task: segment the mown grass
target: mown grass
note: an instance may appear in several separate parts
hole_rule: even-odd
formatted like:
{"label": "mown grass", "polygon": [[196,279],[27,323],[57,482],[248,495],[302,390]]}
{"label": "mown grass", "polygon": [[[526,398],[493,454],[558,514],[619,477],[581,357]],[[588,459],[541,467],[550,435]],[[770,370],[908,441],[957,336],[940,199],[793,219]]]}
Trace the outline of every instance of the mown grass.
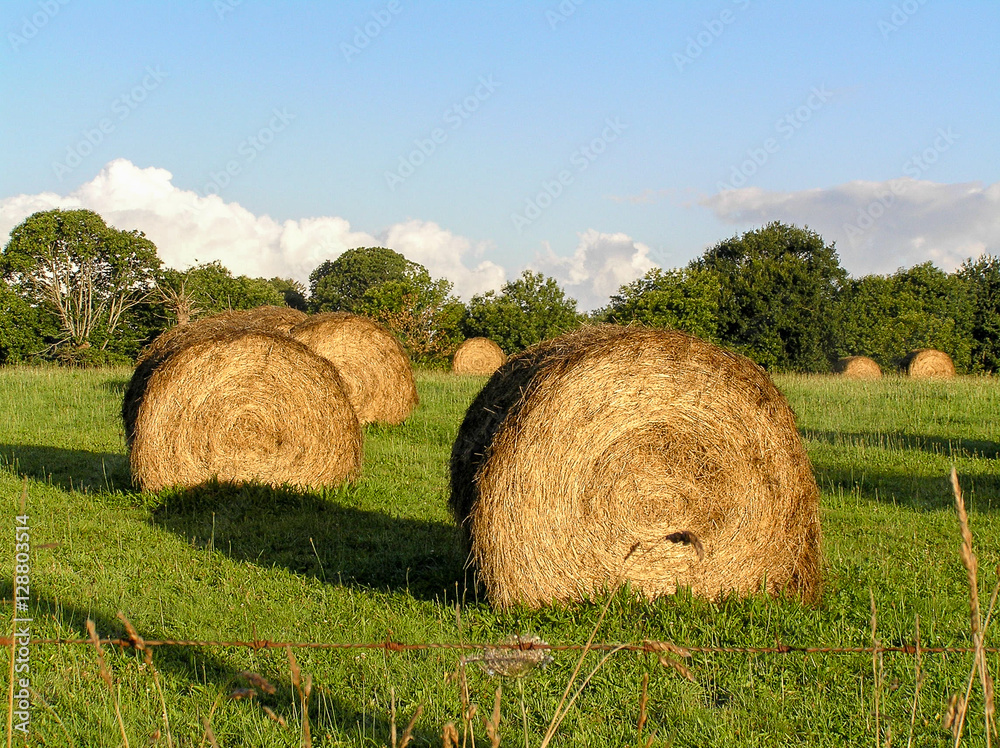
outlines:
{"label": "mown grass", "polygon": [[[686,647],[871,646],[874,599],[878,640],[887,645],[913,643],[918,620],[922,647],[970,646],[968,591],[948,474],[955,463],[969,503],[984,599],[992,588],[1000,555],[1000,472],[997,467],[1000,384],[989,378],[930,383],[893,378],[865,384],[826,377],[777,377],[793,405],[821,487],[826,567],[824,596],[814,608],[763,596],[708,602],[684,594],[650,603],[622,592],[605,601],[533,611],[496,612],[480,599],[464,568],[464,549],[447,509],[447,458],[463,412],[484,380],[422,371],[418,380],[422,405],[405,425],[366,432],[364,478],[352,487],[318,493],[218,486],[148,496],[130,487],[119,413],[127,370],[0,369],[0,485],[3,558],[12,558],[14,514],[25,486],[32,528],[31,631],[33,638],[86,638],[88,617],[101,636],[122,637],[121,610],[146,640],[490,643],[518,634],[538,636],[553,645],[585,643],[608,605],[596,637],[599,642],[669,641]],[[924,655],[919,682],[912,654],[805,654],[791,650],[787,655],[699,652],[683,660],[691,678],[655,654],[619,652],[595,673],[557,731],[550,745],[661,746],[854,745],[906,745],[951,745],[954,739],[941,723],[951,694],[964,691],[972,655]],[[129,745],[304,745],[301,701],[286,651],[223,646],[157,647],[148,662],[141,653],[104,648],[114,685],[107,688],[93,646],[34,644],[31,650],[31,742],[50,745],[122,745],[116,698]],[[295,663],[312,680],[307,716],[311,745],[392,745],[393,705],[399,734],[420,705],[411,745],[439,745],[449,721],[463,734],[470,702],[478,708],[470,722],[479,745],[489,745],[485,724],[500,686],[502,745],[524,745],[539,746],[576,664],[577,652],[556,652],[552,663],[519,679],[491,676],[456,650],[297,649]],[[973,690],[964,745],[985,745],[982,695]],[[255,698],[233,698],[252,685],[245,672],[259,673],[276,687],[273,695],[257,688]],[[637,731],[644,675],[649,675],[645,730]],[[4,613],[10,621],[12,587],[3,576]],[[583,675],[596,665],[600,653],[589,654]]]}

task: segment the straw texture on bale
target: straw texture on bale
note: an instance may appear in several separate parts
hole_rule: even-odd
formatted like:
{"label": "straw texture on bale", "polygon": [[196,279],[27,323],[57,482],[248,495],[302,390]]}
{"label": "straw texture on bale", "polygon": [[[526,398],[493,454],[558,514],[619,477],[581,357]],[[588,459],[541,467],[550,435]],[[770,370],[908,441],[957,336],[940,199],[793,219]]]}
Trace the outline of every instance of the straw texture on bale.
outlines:
{"label": "straw texture on bale", "polygon": [[506,361],[506,356],[500,346],[490,339],[483,337],[474,337],[463,342],[454,353],[452,364],[452,372],[458,374],[483,375],[489,375],[496,371]]}
{"label": "straw texture on bale", "polygon": [[133,480],[141,489],[155,491],[168,486],[195,486],[212,479],[238,483],[255,481],[272,485],[321,486],[336,485],[359,476],[363,444],[360,426],[335,367],[300,343],[280,333],[221,325],[192,323],[185,332],[162,343],[137,366],[125,394],[122,412]]}
{"label": "straw texture on bale", "polygon": [[369,318],[342,312],[316,314],[291,329],[290,335],[333,363],[344,381],[347,394],[362,424],[376,422],[398,424],[405,420],[417,405],[418,399],[413,372],[407,353],[392,333]]}
{"label": "straw texture on bale", "polygon": [[189,335],[196,337],[205,335],[210,330],[218,331],[244,329],[256,329],[284,333],[288,333],[291,327],[307,319],[308,315],[298,310],[287,307],[263,306],[245,310],[228,310],[184,324],[176,325],[160,334],[154,341],[141,352],[137,362],[141,363],[148,357],[161,355],[164,350],[173,350],[182,345]]}
{"label": "straw texture on bale", "polygon": [[915,378],[952,378],[956,377],[956,371],[952,360],[948,354],[934,349],[919,349],[910,352],[904,359],[902,363],[902,368],[908,376]]}
{"label": "straw texture on bale", "polygon": [[818,490],[788,403],[761,368],[747,359],[680,332],[608,325],[587,328],[541,343],[512,358],[494,374],[468,410],[451,452],[451,509],[468,534],[473,562],[494,606],[539,606],[555,601],[575,601],[626,582],[649,597],[674,593],[679,586],[689,586],[695,594],[712,597],[728,592],[789,591],[809,600],[818,593],[820,567]]}
{"label": "straw texture on bale", "polygon": [[878,379],[882,377],[882,372],[880,366],[873,359],[863,356],[850,356],[839,359],[836,363],[834,369],[835,373],[840,374],[846,378],[859,379]]}

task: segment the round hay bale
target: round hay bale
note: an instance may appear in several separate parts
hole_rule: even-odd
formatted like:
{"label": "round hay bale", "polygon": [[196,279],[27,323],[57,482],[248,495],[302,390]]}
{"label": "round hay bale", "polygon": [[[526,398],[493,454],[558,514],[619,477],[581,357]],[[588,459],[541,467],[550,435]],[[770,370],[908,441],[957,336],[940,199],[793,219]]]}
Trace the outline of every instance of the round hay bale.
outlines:
{"label": "round hay bale", "polygon": [[863,356],[849,356],[838,359],[834,367],[834,372],[840,374],[846,378],[857,379],[878,379],[882,377],[882,372],[880,366],[873,359]]}
{"label": "round hay bale", "polygon": [[338,485],[359,475],[362,453],[361,429],[335,367],[291,337],[270,331],[192,324],[186,334],[173,336],[137,366],[125,394],[122,411],[133,481],[144,490],[156,491],[169,486],[195,486],[212,479],[237,483],[257,481],[275,486],[288,484],[305,487]]}
{"label": "round hay bale", "polygon": [[405,420],[417,405],[418,399],[412,368],[407,353],[393,334],[369,318],[344,312],[316,314],[290,329],[290,335],[333,363],[344,381],[347,394],[362,424],[374,422],[397,424]]}
{"label": "round hay bale", "polygon": [[228,329],[256,329],[284,333],[288,333],[291,327],[307,319],[308,315],[294,308],[273,306],[263,306],[245,310],[229,310],[167,329],[141,351],[137,362],[141,363],[149,357],[159,355],[165,350],[173,350],[183,345],[183,341],[190,335],[203,336],[210,330],[220,331]]}
{"label": "round hay bale", "polygon": [[452,372],[458,374],[481,375],[490,375],[506,362],[506,355],[497,343],[485,337],[474,337],[463,342],[454,353],[452,364]]}
{"label": "round hay bale", "polygon": [[750,360],[680,332],[608,325],[587,328],[541,343],[512,358],[494,374],[468,410],[452,451],[450,508],[467,533],[473,559],[492,602],[502,608],[516,603],[534,607],[555,601],[576,601],[627,582],[650,598],[675,592],[679,586],[689,586],[695,594],[713,597],[729,592],[789,591],[811,600],[818,592],[820,566],[818,489],[787,402],[760,367]]}
{"label": "round hay bale", "polygon": [[934,349],[919,349],[910,352],[904,359],[901,366],[908,376],[914,378],[953,378],[957,375],[952,360],[948,354]]}

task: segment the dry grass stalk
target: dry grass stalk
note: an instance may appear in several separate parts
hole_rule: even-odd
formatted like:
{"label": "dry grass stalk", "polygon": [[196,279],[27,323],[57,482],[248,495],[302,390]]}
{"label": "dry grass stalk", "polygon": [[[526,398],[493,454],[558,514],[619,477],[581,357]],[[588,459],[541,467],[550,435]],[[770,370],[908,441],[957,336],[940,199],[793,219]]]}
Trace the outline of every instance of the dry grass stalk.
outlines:
{"label": "dry grass stalk", "polygon": [[111,693],[113,705],[125,748],[130,748],[120,708],[120,702],[117,690],[115,689],[111,673],[105,662],[102,646],[93,621],[88,618],[86,622],[86,626],[90,643],[94,646],[97,656],[100,675]]}
{"label": "dry grass stalk", "polygon": [[168,486],[195,486],[214,478],[229,482],[261,482],[273,485],[322,486],[339,484],[357,477],[361,466],[362,438],[360,427],[335,367],[300,343],[279,333],[192,323],[191,331],[158,348],[137,366],[125,394],[122,411],[133,479],[143,490],[156,491]]}
{"label": "dry grass stalk", "polygon": [[957,375],[954,365],[949,355],[941,351],[930,349],[919,349],[910,352],[902,361],[901,367],[906,374],[913,378],[953,378]]}
{"label": "dry grass stalk", "polygon": [[[958,480],[956,468],[952,465],[951,482],[954,494],[962,541],[960,555],[967,572],[967,580],[969,589],[971,634],[975,651],[973,667],[968,679],[964,698],[960,700],[953,729],[956,748],[961,742],[972,686],[977,674],[983,691],[986,746],[990,748],[993,734],[995,730],[994,719],[995,710],[993,684],[988,668],[984,646],[985,630],[983,626],[979,601],[978,578],[978,560],[972,548],[972,536],[962,491]],[[996,590],[990,603],[990,614],[996,598]]]}
{"label": "dry grass stalk", "polygon": [[458,748],[459,740],[459,736],[454,723],[449,722],[444,725],[442,737],[443,747],[446,748]]}
{"label": "dry grass stalk", "polygon": [[412,368],[407,353],[393,334],[377,323],[365,317],[342,312],[316,314],[291,329],[290,335],[333,363],[345,383],[345,389],[361,423],[379,422],[397,425],[405,420],[417,405],[418,399]]}
{"label": "dry grass stalk", "polygon": [[506,355],[497,343],[485,337],[476,337],[465,340],[457,349],[452,359],[452,372],[457,374],[480,375],[490,375],[506,362]]}
{"label": "dry grass stalk", "polygon": [[494,708],[491,716],[484,716],[484,722],[490,742],[491,748],[499,748],[501,744],[501,739],[499,730],[501,721],[501,709],[502,685],[497,687],[495,694]]}
{"label": "dry grass stalk", "polygon": [[311,694],[312,682],[312,677],[308,674],[303,678],[292,649],[288,646],[287,651],[290,669],[290,679],[295,691],[299,696],[299,703],[301,710],[301,743],[306,748],[311,748],[311,731],[308,714],[308,700]]}
{"label": "dry grass stalk", "polygon": [[915,689],[911,712],[910,727],[907,748],[911,748],[913,741],[920,692],[923,684],[924,676],[921,668],[922,660],[920,638],[919,616],[916,616],[915,621]]}
{"label": "dry grass stalk", "polygon": [[877,362],[870,358],[863,356],[850,356],[839,359],[834,366],[834,372],[851,379],[878,379],[882,377],[882,371]]}
{"label": "dry grass stalk", "polygon": [[877,637],[877,610],[872,589],[868,589],[870,594],[872,656],[875,721],[875,748],[881,748],[880,700],[883,683],[883,655],[881,649],[881,643]]}
{"label": "dry grass stalk", "polygon": [[[500,608],[519,603],[533,607],[594,596],[625,581],[649,597],[674,593],[679,586],[690,586],[696,594],[711,597],[730,592],[753,593],[764,583],[771,594],[789,590],[810,601],[818,594],[820,578],[819,492],[787,402],[760,367],[743,357],[677,331],[597,325],[540,344],[510,359],[490,380],[468,410],[453,448],[451,463],[451,509],[469,537],[473,559],[492,602]],[[625,558],[636,556],[625,570]]]}
{"label": "dry grass stalk", "polygon": [[643,676],[639,708],[639,714],[637,722],[637,740],[641,741],[643,732],[647,721],[648,691],[649,679],[649,674],[647,671]]}
{"label": "dry grass stalk", "polygon": [[117,616],[125,627],[128,636],[134,648],[143,653],[145,665],[151,670],[154,683],[161,705],[162,715],[168,748],[173,748],[173,744],[168,715],[165,699],[157,670],[153,664],[152,657],[152,649],[146,645],[144,640],[122,611],[118,611]]}

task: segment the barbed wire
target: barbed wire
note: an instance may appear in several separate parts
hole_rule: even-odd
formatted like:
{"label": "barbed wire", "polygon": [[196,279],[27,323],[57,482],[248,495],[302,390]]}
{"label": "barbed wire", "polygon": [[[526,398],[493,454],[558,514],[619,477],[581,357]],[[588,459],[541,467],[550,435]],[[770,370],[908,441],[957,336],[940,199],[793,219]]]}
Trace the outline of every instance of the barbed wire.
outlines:
{"label": "barbed wire", "polygon": [[[927,646],[915,644],[881,645],[849,647],[839,646],[809,646],[778,644],[771,646],[691,646],[656,640],[648,640],[638,643],[547,644],[541,641],[525,639],[492,643],[464,643],[432,642],[404,643],[389,638],[380,641],[360,642],[311,642],[259,640],[242,641],[118,638],[99,638],[98,644],[128,649],[140,650],[147,647],[243,648],[256,650],[275,649],[356,650],[379,650],[395,653],[432,650],[475,651],[490,650],[545,651],[551,652],[588,650],[606,652],[624,652],[653,654],[672,653],[686,656],[696,654],[718,654],[779,655],[794,654],[869,655],[895,653],[907,655],[921,655],[976,654],[975,646]],[[61,646],[83,645],[92,646],[96,643],[92,639],[64,638],[32,639],[30,644]],[[13,636],[0,637],[0,647],[11,647],[14,643]],[[1000,647],[983,647],[982,651],[991,654],[1000,653]]]}

